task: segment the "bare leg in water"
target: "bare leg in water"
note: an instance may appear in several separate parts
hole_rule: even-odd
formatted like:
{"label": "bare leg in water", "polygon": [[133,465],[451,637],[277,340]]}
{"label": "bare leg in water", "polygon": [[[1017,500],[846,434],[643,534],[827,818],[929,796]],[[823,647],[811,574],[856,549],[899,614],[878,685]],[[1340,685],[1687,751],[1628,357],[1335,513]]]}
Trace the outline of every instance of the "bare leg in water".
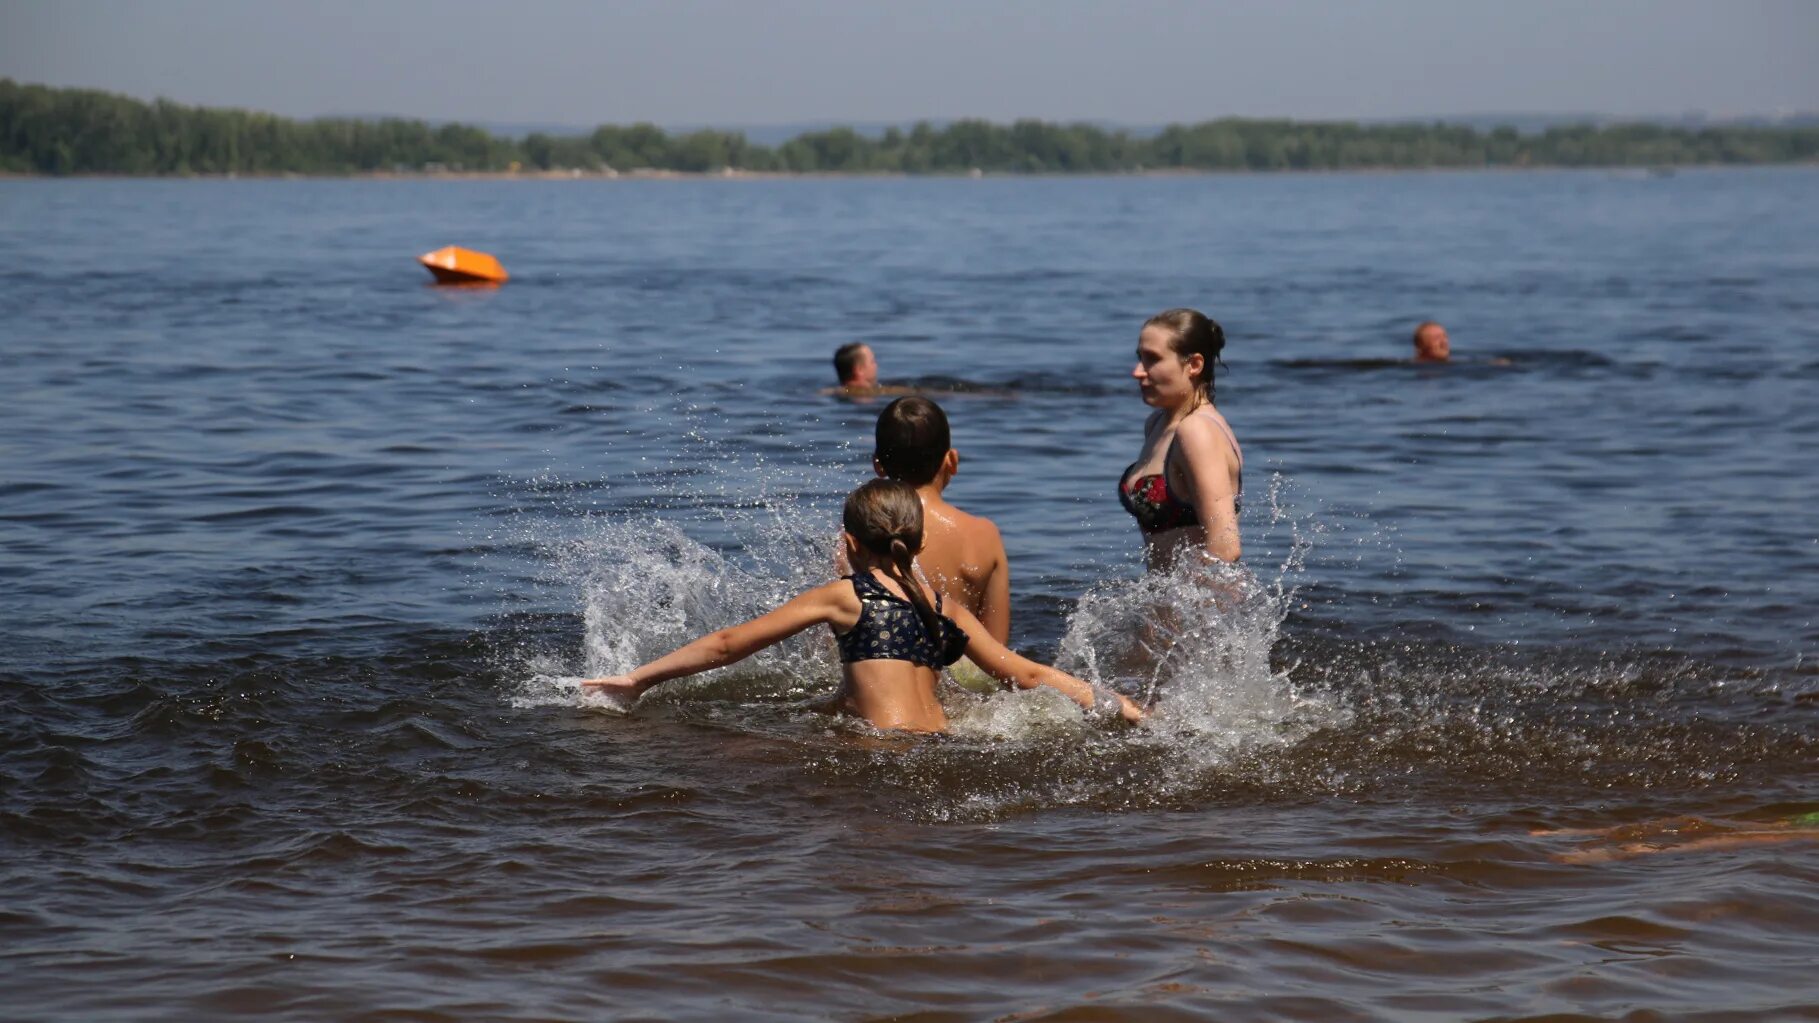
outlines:
{"label": "bare leg in water", "polygon": [[1720,823],[1696,817],[1678,817],[1608,828],[1566,829],[1531,829],[1535,836],[1568,836],[1591,839],[1578,848],[1552,856],[1557,862],[1578,864],[1611,862],[1645,855],[1723,850],[1758,845],[1819,840],[1819,815],[1805,814],[1784,821]]}

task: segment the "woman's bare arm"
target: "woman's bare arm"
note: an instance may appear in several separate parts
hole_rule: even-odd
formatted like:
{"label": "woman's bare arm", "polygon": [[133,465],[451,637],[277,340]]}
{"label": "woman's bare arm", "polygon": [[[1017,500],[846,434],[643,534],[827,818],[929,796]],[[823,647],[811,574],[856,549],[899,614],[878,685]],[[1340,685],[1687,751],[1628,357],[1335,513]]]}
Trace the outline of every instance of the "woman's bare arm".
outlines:
{"label": "woman's bare arm", "polygon": [[1192,414],[1177,427],[1176,444],[1187,479],[1189,493],[1204,534],[1205,549],[1208,554],[1227,562],[1238,562],[1242,552],[1236,510],[1236,495],[1232,481],[1232,468],[1236,458],[1229,439],[1214,423],[1202,416]]}

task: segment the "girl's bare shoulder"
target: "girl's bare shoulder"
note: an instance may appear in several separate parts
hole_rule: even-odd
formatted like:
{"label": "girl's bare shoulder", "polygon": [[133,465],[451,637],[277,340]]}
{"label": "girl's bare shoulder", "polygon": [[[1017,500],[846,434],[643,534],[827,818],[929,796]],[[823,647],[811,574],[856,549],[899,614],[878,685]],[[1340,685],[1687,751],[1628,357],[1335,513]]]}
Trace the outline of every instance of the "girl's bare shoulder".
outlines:
{"label": "girl's bare shoulder", "polygon": [[863,607],[851,578],[841,577],[805,592],[803,596],[830,608],[856,617]]}

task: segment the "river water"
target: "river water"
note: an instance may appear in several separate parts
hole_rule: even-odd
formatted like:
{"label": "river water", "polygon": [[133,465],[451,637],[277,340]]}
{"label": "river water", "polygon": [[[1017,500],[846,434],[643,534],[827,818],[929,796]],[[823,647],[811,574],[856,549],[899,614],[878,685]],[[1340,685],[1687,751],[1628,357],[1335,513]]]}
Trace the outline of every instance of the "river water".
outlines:
{"label": "river water", "polygon": [[[1567,172],[1066,179],[546,182],[0,180],[0,612],[0,988],[8,1018],[85,1020],[854,1019],[1812,1019],[1819,1014],[1819,843],[1786,823],[1819,803],[1819,171],[1807,168],[1636,174]],[[838,678],[826,639],[808,636],[723,673],[666,687],[627,718],[578,696],[575,676],[620,668],[824,578],[839,498],[868,475],[873,405],[822,396],[836,345],[868,341],[888,378],[941,387],[964,464],[948,496],[1001,525],[1013,564],[1013,646],[1085,674],[1158,684],[1164,700],[1146,728],[1104,728],[1041,694],[949,697],[957,734],[937,741],[880,737],[798,708]],[[1175,304],[1205,308],[1230,335],[1217,399],[1245,445],[1246,602],[1158,617],[1180,588],[1141,575],[1136,533],[1113,491],[1147,414],[1127,374],[1141,321]],[[515,276],[497,291],[433,289],[413,256],[451,242],[495,252]],[[1458,364],[1402,364],[1415,321],[1445,322]]]}

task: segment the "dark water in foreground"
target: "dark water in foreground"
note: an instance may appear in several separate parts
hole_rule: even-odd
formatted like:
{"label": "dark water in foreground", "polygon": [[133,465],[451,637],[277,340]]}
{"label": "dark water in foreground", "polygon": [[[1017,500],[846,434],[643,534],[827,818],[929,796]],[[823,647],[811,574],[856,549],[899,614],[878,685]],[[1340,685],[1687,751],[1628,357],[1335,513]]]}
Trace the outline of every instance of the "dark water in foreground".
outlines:
{"label": "dark water in foreground", "polygon": [[[1649,843],[1648,821],[1694,814],[1722,833],[1819,810],[1819,171],[1765,169],[1645,179],[1590,173],[1069,180],[528,183],[0,181],[0,613],[0,1016],[25,1019],[1268,1019],[1819,1019],[1819,841],[1689,849],[1585,863],[1624,841],[1532,832],[1638,824]],[[947,399],[965,462],[951,496],[1001,523],[1014,563],[1016,646],[1087,672],[1160,678],[1168,695],[1151,728],[1105,732],[1039,696],[953,699],[959,734],[943,741],[880,739],[800,713],[789,700],[832,685],[831,658],[809,640],[658,696],[631,719],[583,704],[571,682],[756,610],[821,572],[837,499],[865,474],[874,408],[819,397],[834,346],[871,341],[889,378],[948,376],[1015,393]],[[1232,335],[1218,398],[1247,447],[1246,561],[1261,582],[1250,604],[1174,638],[1160,664],[1130,649],[1167,581],[1138,581],[1135,535],[1111,491],[1146,413],[1125,377],[1140,320],[1175,303],[1206,307]],[[434,291],[410,257],[451,241],[494,250],[517,277],[497,292]],[[1390,366],[1421,316],[1445,321],[1459,353],[1514,365]]]}

